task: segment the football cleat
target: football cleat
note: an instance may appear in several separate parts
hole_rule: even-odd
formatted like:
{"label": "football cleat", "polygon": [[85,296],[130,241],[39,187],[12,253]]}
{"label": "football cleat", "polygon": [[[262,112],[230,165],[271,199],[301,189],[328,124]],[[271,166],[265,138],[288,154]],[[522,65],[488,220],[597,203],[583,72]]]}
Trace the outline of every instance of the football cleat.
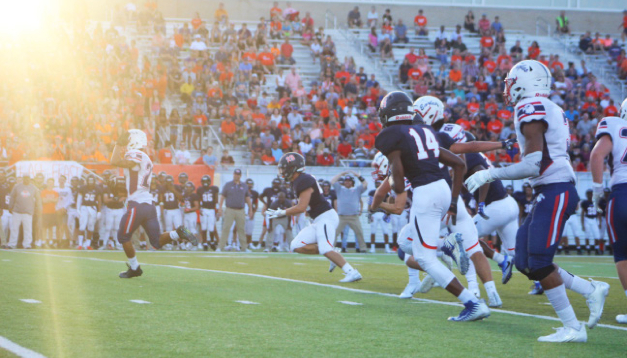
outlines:
{"label": "football cleat", "polygon": [[334,270],[337,266],[334,262],[330,261],[329,271],[330,273],[334,271]]}
{"label": "football cleat", "polygon": [[374,246],[371,246],[370,251],[370,253],[376,253],[376,250]]}
{"label": "football cleat", "polygon": [[447,236],[442,247],[442,252],[453,259],[453,260],[458,267],[462,275],[464,275],[468,272],[469,266],[469,259],[467,254],[463,246],[462,241],[463,241],[461,233],[454,233]]}
{"label": "football cleat", "polygon": [[494,293],[488,293],[489,304],[488,304],[490,308],[498,308],[502,307],[502,301],[500,298],[500,297],[496,291],[492,292]]}
{"label": "football cleat", "polygon": [[140,266],[135,270],[132,270],[130,266],[127,262],[128,270],[124,272],[121,272],[119,275],[120,278],[130,278],[142,276],[143,272]]}
{"label": "football cleat", "polygon": [[476,302],[468,302],[464,304],[465,307],[457,317],[449,317],[448,320],[451,321],[461,322],[464,321],[474,321],[481,320],[490,316],[490,311],[488,307],[483,300],[480,300]]}
{"label": "football cleat", "polygon": [[538,281],[534,281],[534,285],[531,286],[531,291],[527,293],[530,295],[542,295],[544,292],[544,290],[540,284],[540,282]]}
{"label": "football cleat", "polygon": [[627,314],[623,314],[625,315],[617,315],[616,318],[617,323],[623,324],[627,324]]}
{"label": "football cleat", "polygon": [[438,257],[442,263],[446,266],[449,271],[453,271],[452,270],[453,261],[452,258],[446,255],[442,255]]}
{"label": "football cleat", "polygon": [[567,342],[580,342],[582,343],[587,341],[587,334],[585,325],[582,324],[579,330],[570,327],[566,327],[554,328],[556,332],[550,335],[544,336],[538,338],[538,342],[566,343]]}
{"label": "football cleat", "polygon": [[506,284],[511,278],[512,276],[512,272],[514,264],[513,262],[513,258],[508,256],[507,253],[504,253],[505,258],[503,262],[499,265],[502,271],[502,284]]}
{"label": "football cleat", "polygon": [[346,274],[346,276],[341,280],[339,282],[347,283],[348,282],[353,282],[361,280],[362,278],[361,274],[355,269],[352,270]]}
{"label": "football cleat", "polygon": [[422,293],[426,293],[428,292],[434,287],[435,281],[432,276],[428,275],[423,279],[423,280],[420,285],[418,291],[418,292]]}
{"label": "football cleat", "polygon": [[589,319],[587,323],[588,328],[593,329],[597,324],[602,316],[604,304],[610,288],[609,284],[604,282],[591,280],[594,290],[587,298],[586,303],[590,311],[590,315]]}
{"label": "football cleat", "polygon": [[179,226],[176,230],[177,233],[179,237],[180,238],[184,240],[189,241],[192,245],[196,246],[198,245],[198,241],[196,237],[190,230],[183,226]]}
{"label": "football cleat", "polygon": [[418,291],[421,285],[421,283],[419,279],[414,279],[416,280],[410,280],[409,282],[403,291],[399,296],[399,298],[403,299],[407,299],[412,298],[414,294]]}

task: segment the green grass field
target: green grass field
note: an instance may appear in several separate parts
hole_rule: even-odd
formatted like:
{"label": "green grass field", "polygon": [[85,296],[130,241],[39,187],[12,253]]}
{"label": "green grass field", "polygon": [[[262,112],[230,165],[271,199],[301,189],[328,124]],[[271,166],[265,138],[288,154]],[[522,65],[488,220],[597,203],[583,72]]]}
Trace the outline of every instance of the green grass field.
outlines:
{"label": "green grass field", "polygon": [[[491,317],[481,322],[460,323],[448,322],[445,318],[458,314],[461,308],[451,296],[437,288],[425,295],[417,294],[413,300],[401,300],[395,296],[403,290],[407,280],[406,268],[395,255],[346,255],[365,278],[358,283],[340,284],[341,270],[328,274],[328,262],[321,257],[290,254],[217,254],[202,252],[140,252],[138,256],[145,274],[141,277],[129,280],[118,279],[117,273],[125,269],[123,252],[33,251],[0,251],[0,336],[47,357],[414,357],[627,357],[627,327],[615,323],[615,315],[627,313],[627,300],[610,257],[559,257],[557,262],[571,272],[611,283],[611,287],[601,326],[589,331],[587,344],[543,344],[535,342],[538,336],[548,334],[559,325],[545,296],[527,296],[530,282],[517,272],[506,286],[500,284],[500,272],[493,272],[504,304],[502,310],[493,310]],[[583,298],[570,293],[579,320],[587,320],[588,311]],[[15,356],[0,348],[0,357]],[[35,299],[41,303],[25,303],[21,299]],[[362,305],[348,305],[338,301],[354,302]],[[130,300],[150,301],[141,305]],[[249,301],[257,304],[245,304],[236,301]]]}

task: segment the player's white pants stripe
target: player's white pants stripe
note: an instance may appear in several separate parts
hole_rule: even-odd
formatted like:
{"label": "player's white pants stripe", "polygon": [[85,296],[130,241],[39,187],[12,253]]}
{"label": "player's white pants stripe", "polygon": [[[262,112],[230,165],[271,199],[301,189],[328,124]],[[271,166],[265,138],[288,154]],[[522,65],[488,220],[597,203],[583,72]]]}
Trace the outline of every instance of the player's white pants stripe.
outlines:
{"label": "player's white pants stripe", "polygon": [[565,198],[568,194],[568,192],[563,192],[565,193],[560,194],[556,199],[552,220],[552,227],[550,235],[550,244],[546,247],[554,245],[558,237],[560,219],[564,214],[566,207],[565,202],[566,202]]}
{"label": "player's white pants stripe", "polygon": [[607,229],[610,239],[610,243],[613,244],[616,240],[616,235],[614,230],[613,221],[613,217],[614,199],[611,199],[608,204],[607,207],[606,217]]}
{"label": "player's white pants stripe", "polygon": [[127,221],[126,234],[130,233],[133,223],[135,215],[136,208],[132,208],[128,218]]}

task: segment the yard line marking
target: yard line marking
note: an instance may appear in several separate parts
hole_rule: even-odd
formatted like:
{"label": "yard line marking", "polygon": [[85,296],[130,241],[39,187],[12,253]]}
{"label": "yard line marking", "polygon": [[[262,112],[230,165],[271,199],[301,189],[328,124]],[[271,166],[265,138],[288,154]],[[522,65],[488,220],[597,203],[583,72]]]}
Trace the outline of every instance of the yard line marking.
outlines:
{"label": "yard line marking", "polygon": [[181,261],[179,263],[184,264],[188,264],[190,263],[185,261]]}
{"label": "yard line marking", "polygon": [[359,306],[363,305],[364,304],[356,302],[350,301],[337,301],[340,303],[348,305]]}
{"label": "yard line marking", "polygon": [[33,299],[21,299],[19,300],[26,303],[37,304],[41,303],[41,301]]}
{"label": "yard line marking", "polygon": [[257,305],[260,303],[250,301],[242,300],[239,300],[235,301],[235,302],[248,305]]}
{"label": "yard line marking", "polygon": [[64,262],[68,263],[72,263],[72,261],[70,260],[64,260]]}
{"label": "yard line marking", "polygon": [[47,358],[41,354],[21,346],[17,344],[2,336],[0,336],[0,348],[8,351],[20,357],[25,358]]}
{"label": "yard line marking", "polygon": [[129,301],[135,303],[140,304],[151,304],[151,302],[143,300],[131,300]]}
{"label": "yard line marking", "polygon": [[[398,300],[398,294],[386,293],[329,284],[278,277],[259,274],[235,272],[170,265],[160,264],[143,263],[144,266],[150,266],[172,268],[195,271],[207,272],[224,274],[262,278],[286,282],[298,283],[321,287],[325,287],[352,292],[370,294],[387,297],[392,297]],[[552,321],[561,321],[556,317],[538,315],[500,309],[491,309],[491,312],[496,312],[518,316],[535,318]],[[411,298],[414,300],[428,303],[451,306],[462,307],[462,303],[441,301],[422,298]],[[65,258],[68,256],[28,251],[9,251],[12,252],[26,254]],[[75,258],[120,264],[125,263],[125,261],[104,259],[86,258],[76,256]],[[597,324],[597,327],[601,327],[611,329],[627,331],[627,327],[618,326],[606,324]]]}
{"label": "yard line marking", "polygon": [[292,263],[295,265],[307,265],[305,263],[297,262]]}
{"label": "yard line marking", "polygon": [[240,262],[235,262],[235,264],[244,265],[248,265],[248,263]]}
{"label": "yard line marking", "polygon": [[4,259],[1,261],[8,262],[12,260],[9,259]]}

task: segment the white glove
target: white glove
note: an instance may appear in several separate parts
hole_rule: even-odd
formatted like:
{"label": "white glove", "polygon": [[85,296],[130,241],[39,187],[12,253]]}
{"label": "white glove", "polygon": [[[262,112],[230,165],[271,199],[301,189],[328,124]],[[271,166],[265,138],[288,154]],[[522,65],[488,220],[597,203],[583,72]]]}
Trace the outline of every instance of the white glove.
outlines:
{"label": "white glove", "polygon": [[604,188],[603,189],[603,184],[597,183],[593,183],[592,185],[593,193],[593,197],[592,201],[596,208],[597,206],[598,208],[598,203],[600,198],[602,197]]}
{"label": "white glove", "polygon": [[473,193],[485,184],[494,181],[494,179],[491,174],[489,170],[482,170],[476,172],[468,178],[465,182],[467,188],[470,193]]}
{"label": "white glove", "polygon": [[102,215],[101,212],[97,212],[97,221],[100,221]]}
{"label": "white glove", "polygon": [[285,210],[281,209],[276,210],[272,209],[267,209],[266,213],[270,219],[282,217],[286,216],[286,214]]}

